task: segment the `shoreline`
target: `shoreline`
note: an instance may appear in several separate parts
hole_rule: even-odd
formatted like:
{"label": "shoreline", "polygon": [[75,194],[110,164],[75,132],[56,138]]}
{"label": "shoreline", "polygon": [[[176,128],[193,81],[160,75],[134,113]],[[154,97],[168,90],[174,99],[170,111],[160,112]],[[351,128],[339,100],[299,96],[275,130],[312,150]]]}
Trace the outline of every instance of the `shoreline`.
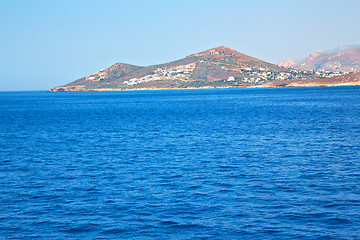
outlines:
{"label": "shoreline", "polygon": [[127,89],[109,88],[89,89],[85,89],[58,91],[48,90],[48,92],[105,92],[126,91],[141,91],[162,90],[184,90],[205,89],[229,89],[233,88],[236,89],[240,88],[244,89],[261,88],[288,88],[309,87],[341,87],[360,86],[360,83],[346,84],[335,84],[331,85],[315,84],[293,85],[283,86],[265,85],[249,86],[243,86],[235,87],[231,86],[227,87],[200,87],[178,88],[145,88]]}

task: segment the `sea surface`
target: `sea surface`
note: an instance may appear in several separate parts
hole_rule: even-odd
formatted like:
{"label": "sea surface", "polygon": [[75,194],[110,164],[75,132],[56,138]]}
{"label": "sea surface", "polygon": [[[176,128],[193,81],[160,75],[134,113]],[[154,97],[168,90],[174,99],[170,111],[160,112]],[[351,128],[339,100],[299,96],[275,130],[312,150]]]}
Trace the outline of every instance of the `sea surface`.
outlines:
{"label": "sea surface", "polygon": [[137,91],[113,92],[0,92],[0,239],[360,239],[360,87],[333,87],[329,88],[224,89]]}

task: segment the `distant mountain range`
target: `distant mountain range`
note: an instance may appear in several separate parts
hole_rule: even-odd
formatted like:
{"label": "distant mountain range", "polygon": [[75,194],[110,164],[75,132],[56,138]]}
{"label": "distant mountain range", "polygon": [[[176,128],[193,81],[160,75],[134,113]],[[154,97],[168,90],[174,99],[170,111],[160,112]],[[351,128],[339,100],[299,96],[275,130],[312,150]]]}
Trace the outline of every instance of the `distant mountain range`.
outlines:
{"label": "distant mountain range", "polygon": [[158,65],[146,66],[138,66],[122,63],[117,63],[105,69],[99,71],[70,83],[63,86],[51,88],[51,91],[104,91],[119,90],[154,89],[172,89],[195,88],[213,88],[236,87],[250,87],[273,86],[269,83],[275,82],[275,86],[280,86],[279,81],[305,80],[309,81],[317,79],[326,79],[331,77],[343,75],[345,73],[333,72],[324,72],[314,71],[307,69],[294,69],[269,63],[253,57],[243,54],[228,47],[221,46],[198,53],[190,55],[185,58],[171,62]]}
{"label": "distant mountain range", "polygon": [[278,64],[281,66],[295,68],[303,70],[328,71],[356,72],[360,71],[360,45],[347,45],[328,51],[323,52],[321,51],[317,51],[311,54],[301,62],[297,62],[289,58],[286,59]]}

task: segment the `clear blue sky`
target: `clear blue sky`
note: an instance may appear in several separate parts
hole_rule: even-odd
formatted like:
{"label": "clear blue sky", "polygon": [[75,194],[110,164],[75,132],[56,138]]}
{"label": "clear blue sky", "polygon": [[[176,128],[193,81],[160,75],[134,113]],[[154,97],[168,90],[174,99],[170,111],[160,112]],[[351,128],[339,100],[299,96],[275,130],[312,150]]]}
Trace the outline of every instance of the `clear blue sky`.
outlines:
{"label": "clear blue sky", "polygon": [[287,57],[301,58],[317,50],[327,50],[348,44],[360,44],[360,0],[354,0],[276,0],[260,0],[256,1],[224,0],[213,1],[209,0],[150,1],[80,0],[0,0],[0,91],[21,90],[47,90],[93,73],[99,69],[108,67],[114,63],[121,62],[139,65],[151,65],[175,60],[190,54],[221,45],[226,45],[236,50],[272,63],[277,63]]}

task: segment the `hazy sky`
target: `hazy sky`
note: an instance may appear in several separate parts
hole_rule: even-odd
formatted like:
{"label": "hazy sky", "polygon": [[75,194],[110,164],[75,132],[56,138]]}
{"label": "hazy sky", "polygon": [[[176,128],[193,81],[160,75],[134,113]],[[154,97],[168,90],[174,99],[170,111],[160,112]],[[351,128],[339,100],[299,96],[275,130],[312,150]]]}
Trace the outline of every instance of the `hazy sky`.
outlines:
{"label": "hazy sky", "polygon": [[42,0],[0,0],[0,91],[19,90],[47,90],[93,73],[99,69],[108,67],[114,63],[121,62],[139,65],[150,65],[162,63],[182,58],[187,55],[222,45],[228,46],[238,51],[272,63],[277,63],[288,57],[297,59],[304,57],[316,50],[327,50],[349,44],[360,44],[360,0],[312,0],[256,1],[224,0],[212,1],[208,0],[172,1],[100,0],[96,1],[86,0]]}

